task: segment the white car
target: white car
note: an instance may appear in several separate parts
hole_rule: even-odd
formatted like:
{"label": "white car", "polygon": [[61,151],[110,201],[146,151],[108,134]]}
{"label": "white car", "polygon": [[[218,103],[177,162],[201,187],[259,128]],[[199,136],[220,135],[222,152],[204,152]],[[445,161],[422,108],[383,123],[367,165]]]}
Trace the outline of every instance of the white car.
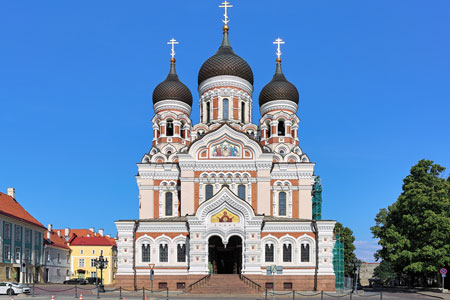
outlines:
{"label": "white car", "polygon": [[14,295],[17,294],[24,293],[28,293],[30,292],[30,288],[26,285],[18,283],[8,282],[0,282],[0,294]]}

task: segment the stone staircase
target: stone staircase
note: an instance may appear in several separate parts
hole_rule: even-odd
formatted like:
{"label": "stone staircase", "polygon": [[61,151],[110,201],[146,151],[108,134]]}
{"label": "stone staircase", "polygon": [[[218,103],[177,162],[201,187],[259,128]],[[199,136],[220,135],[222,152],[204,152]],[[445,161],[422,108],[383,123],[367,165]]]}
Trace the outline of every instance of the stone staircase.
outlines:
{"label": "stone staircase", "polygon": [[196,287],[192,289],[191,294],[231,295],[232,294],[259,294],[263,292],[246,285],[240,278],[238,274],[212,274],[208,280],[202,286]]}

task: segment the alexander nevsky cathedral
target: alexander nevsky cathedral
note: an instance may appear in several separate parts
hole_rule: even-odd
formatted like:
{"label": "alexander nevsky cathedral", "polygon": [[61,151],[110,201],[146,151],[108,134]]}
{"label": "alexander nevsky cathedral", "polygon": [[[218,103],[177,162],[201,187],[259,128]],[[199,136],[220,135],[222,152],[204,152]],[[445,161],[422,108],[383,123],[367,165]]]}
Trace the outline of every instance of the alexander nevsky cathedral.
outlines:
{"label": "alexander nevsky cathedral", "polygon": [[[283,74],[280,52],[281,38],[274,42],[278,45],[274,76],[260,92],[257,103],[253,97],[253,72],[248,63],[235,52],[230,43],[227,10],[231,5],[224,1],[225,15],[222,41],[216,53],[207,59],[200,68],[198,75],[200,123],[193,124],[190,117],[193,101],[191,91],[180,80],[176,71],[173,47],[177,43],[173,38],[169,75],[153,90],[153,139],[151,147],[138,164],[137,182],[139,189],[139,219],[115,221],[118,232],[118,268],[115,285],[130,288],[146,288],[161,289],[199,291],[209,287],[218,293],[225,283],[240,282],[251,290],[322,290],[331,291],[335,289],[335,274],[333,269],[334,221],[314,220],[312,207],[315,179],[314,164],[303,151],[299,142],[299,94],[297,88]],[[256,103],[262,118],[253,123],[252,112]]]}

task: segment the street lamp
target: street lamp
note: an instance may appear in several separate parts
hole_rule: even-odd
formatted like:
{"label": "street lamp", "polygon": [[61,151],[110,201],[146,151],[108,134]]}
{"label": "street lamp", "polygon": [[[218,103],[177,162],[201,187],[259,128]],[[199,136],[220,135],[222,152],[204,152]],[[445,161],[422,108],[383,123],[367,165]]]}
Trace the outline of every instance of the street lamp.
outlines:
{"label": "street lamp", "polygon": [[356,294],[357,290],[357,284],[359,275],[359,271],[362,263],[363,262],[355,257],[353,261],[354,271],[354,286],[353,290]]}
{"label": "street lamp", "polygon": [[102,253],[98,259],[94,259],[94,263],[96,267],[96,268],[100,269],[101,275],[101,280],[99,285],[97,285],[99,292],[105,292],[104,286],[103,283],[103,269],[107,268],[108,264],[108,259],[105,260]]}

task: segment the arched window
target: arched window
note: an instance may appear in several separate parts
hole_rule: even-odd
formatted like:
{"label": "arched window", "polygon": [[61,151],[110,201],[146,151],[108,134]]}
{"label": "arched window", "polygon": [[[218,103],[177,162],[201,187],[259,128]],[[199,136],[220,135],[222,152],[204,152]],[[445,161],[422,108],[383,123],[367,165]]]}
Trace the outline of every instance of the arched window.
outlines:
{"label": "arched window", "polygon": [[267,130],[267,138],[270,138],[271,136],[271,130],[272,132],[271,126],[269,121],[266,122]]}
{"label": "arched window", "polygon": [[285,122],[283,120],[279,120],[278,123],[278,136],[285,136]]}
{"label": "arched window", "polygon": [[286,216],[286,193],[284,192],[280,192],[279,195],[279,210],[278,215],[281,216]]}
{"label": "arched window", "polygon": [[265,262],[274,262],[274,245],[272,244],[266,244],[265,247]]}
{"label": "arched window", "polygon": [[159,248],[160,252],[160,262],[168,262],[168,245],[166,244],[160,244]]}
{"label": "arched window", "polygon": [[207,102],[206,105],[206,123],[210,123],[210,102]]}
{"label": "arched window", "polygon": [[142,262],[150,262],[150,244],[143,244],[142,247]]}
{"label": "arched window", "polygon": [[205,200],[207,200],[213,197],[213,185],[206,185],[205,190]]}
{"label": "arched window", "polygon": [[166,126],[166,136],[173,136],[174,132],[174,125],[172,120],[168,120]]}
{"label": "arched window", "polygon": [[185,123],[183,122],[185,121],[181,122],[181,129],[180,127],[181,137],[184,139],[186,136],[186,130],[184,129]]}
{"label": "arched window", "polygon": [[165,215],[168,216],[172,216],[173,212],[173,196],[172,192],[166,192],[165,197]]}
{"label": "arched window", "polygon": [[229,114],[229,102],[228,98],[224,98],[223,101],[223,118],[224,120],[228,120]]}
{"label": "arched window", "polygon": [[301,262],[309,262],[310,260],[310,245],[306,243],[302,243],[301,246]]}
{"label": "arched window", "polygon": [[290,244],[283,244],[283,262],[291,262],[292,260],[292,245]]}
{"label": "arched window", "polygon": [[185,262],[186,260],[186,248],[185,244],[178,244],[177,247],[177,262]]}
{"label": "arched window", "polygon": [[244,123],[245,123],[245,102],[241,102],[241,122]]}
{"label": "arched window", "polygon": [[245,185],[238,185],[238,197],[242,199],[243,200],[245,200],[246,194],[246,189]]}

